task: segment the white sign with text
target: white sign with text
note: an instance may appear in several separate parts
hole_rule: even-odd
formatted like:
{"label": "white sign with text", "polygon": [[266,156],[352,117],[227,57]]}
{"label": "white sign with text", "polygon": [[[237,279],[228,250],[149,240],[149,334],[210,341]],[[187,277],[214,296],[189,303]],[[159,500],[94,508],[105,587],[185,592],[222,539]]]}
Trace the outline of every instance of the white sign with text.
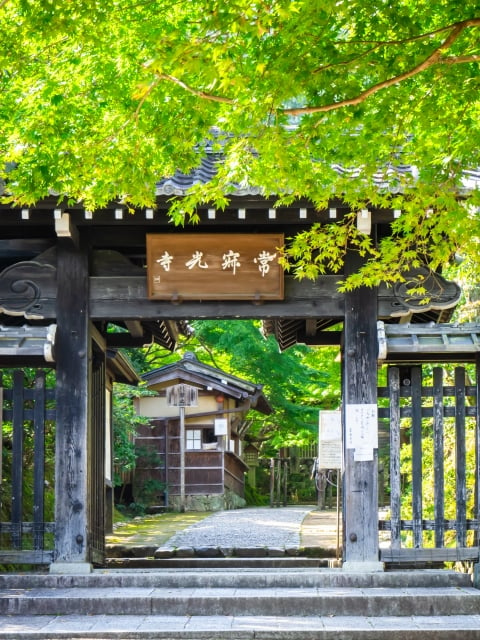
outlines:
{"label": "white sign with text", "polygon": [[346,423],[346,449],[354,449],[354,461],[370,461],[374,459],[374,449],[378,449],[378,429],[377,404],[348,404],[346,407],[345,417]]}
{"label": "white sign with text", "polygon": [[341,469],[343,457],[342,452],[342,430],[341,411],[336,410],[319,411],[319,440],[318,467],[321,469]]}

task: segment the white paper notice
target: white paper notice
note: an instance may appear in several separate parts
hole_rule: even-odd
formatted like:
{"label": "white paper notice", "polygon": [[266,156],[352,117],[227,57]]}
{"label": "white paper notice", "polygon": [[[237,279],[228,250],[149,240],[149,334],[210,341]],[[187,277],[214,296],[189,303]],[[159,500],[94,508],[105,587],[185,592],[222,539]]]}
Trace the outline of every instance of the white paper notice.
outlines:
{"label": "white paper notice", "polygon": [[220,418],[214,420],[214,435],[217,436],[221,436],[228,435],[228,424],[227,419]]}
{"label": "white paper notice", "polygon": [[341,411],[319,411],[319,450],[318,459],[319,468],[332,469],[341,469],[343,457],[342,452],[342,434]]}
{"label": "white paper notice", "polygon": [[374,459],[374,449],[378,449],[378,429],[377,404],[350,404],[346,406],[346,445],[347,449],[354,449],[354,461],[369,461]]}

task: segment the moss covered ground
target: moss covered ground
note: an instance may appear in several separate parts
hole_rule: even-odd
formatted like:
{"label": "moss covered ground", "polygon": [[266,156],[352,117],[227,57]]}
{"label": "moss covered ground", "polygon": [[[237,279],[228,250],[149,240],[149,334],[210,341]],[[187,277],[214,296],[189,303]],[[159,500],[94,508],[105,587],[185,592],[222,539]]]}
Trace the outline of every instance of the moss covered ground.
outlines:
{"label": "moss covered ground", "polygon": [[136,546],[149,545],[154,544],[160,546],[176,533],[207,517],[211,513],[205,512],[193,512],[177,513],[170,512],[161,514],[149,515],[138,517],[128,521],[116,523],[113,533],[106,537],[106,544],[116,544]]}

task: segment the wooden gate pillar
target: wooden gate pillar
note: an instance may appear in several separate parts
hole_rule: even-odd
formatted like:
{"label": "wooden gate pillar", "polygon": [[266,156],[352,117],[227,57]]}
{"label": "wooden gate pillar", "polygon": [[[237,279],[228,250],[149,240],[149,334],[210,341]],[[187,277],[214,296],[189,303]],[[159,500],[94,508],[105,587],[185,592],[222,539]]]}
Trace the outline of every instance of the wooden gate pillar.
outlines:
{"label": "wooden gate pillar", "polygon": [[89,548],[88,474],[90,461],[88,453],[89,431],[89,398],[91,371],[91,343],[89,326],[88,281],[88,254],[66,239],[60,239],[58,243],[57,284],[57,323],[56,346],[57,377],[56,398],[57,409],[56,414],[55,513],[56,526],[54,562],[50,567],[51,573],[86,573],[91,571]]}
{"label": "wooden gate pillar", "polygon": [[[378,451],[377,400],[377,365],[378,349],[377,326],[377,289],[364,287],[345,293],[345,306],[343,372],[344,448],[343,513],[344,569],[355,571],[383,571],[383,564],[379,562],[378,535]],[[355,271],[363,264],[357,252],[349,251],[346,262],[346,275]]]}

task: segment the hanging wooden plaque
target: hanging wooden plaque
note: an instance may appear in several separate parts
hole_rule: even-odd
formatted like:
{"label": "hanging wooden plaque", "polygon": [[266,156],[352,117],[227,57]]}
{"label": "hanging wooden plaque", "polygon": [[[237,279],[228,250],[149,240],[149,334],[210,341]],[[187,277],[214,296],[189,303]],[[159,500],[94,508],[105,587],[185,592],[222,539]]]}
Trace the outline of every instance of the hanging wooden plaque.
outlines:
{"label": "hanging wooden plaque", "polygon": [[279,248],[283,246],[284,240],[283,234],[147,234],[147,262],[148,294],[150,299],[170,300],[176,302],[183,300],[282,300],[284,296],[284,272],[279,263]]}

